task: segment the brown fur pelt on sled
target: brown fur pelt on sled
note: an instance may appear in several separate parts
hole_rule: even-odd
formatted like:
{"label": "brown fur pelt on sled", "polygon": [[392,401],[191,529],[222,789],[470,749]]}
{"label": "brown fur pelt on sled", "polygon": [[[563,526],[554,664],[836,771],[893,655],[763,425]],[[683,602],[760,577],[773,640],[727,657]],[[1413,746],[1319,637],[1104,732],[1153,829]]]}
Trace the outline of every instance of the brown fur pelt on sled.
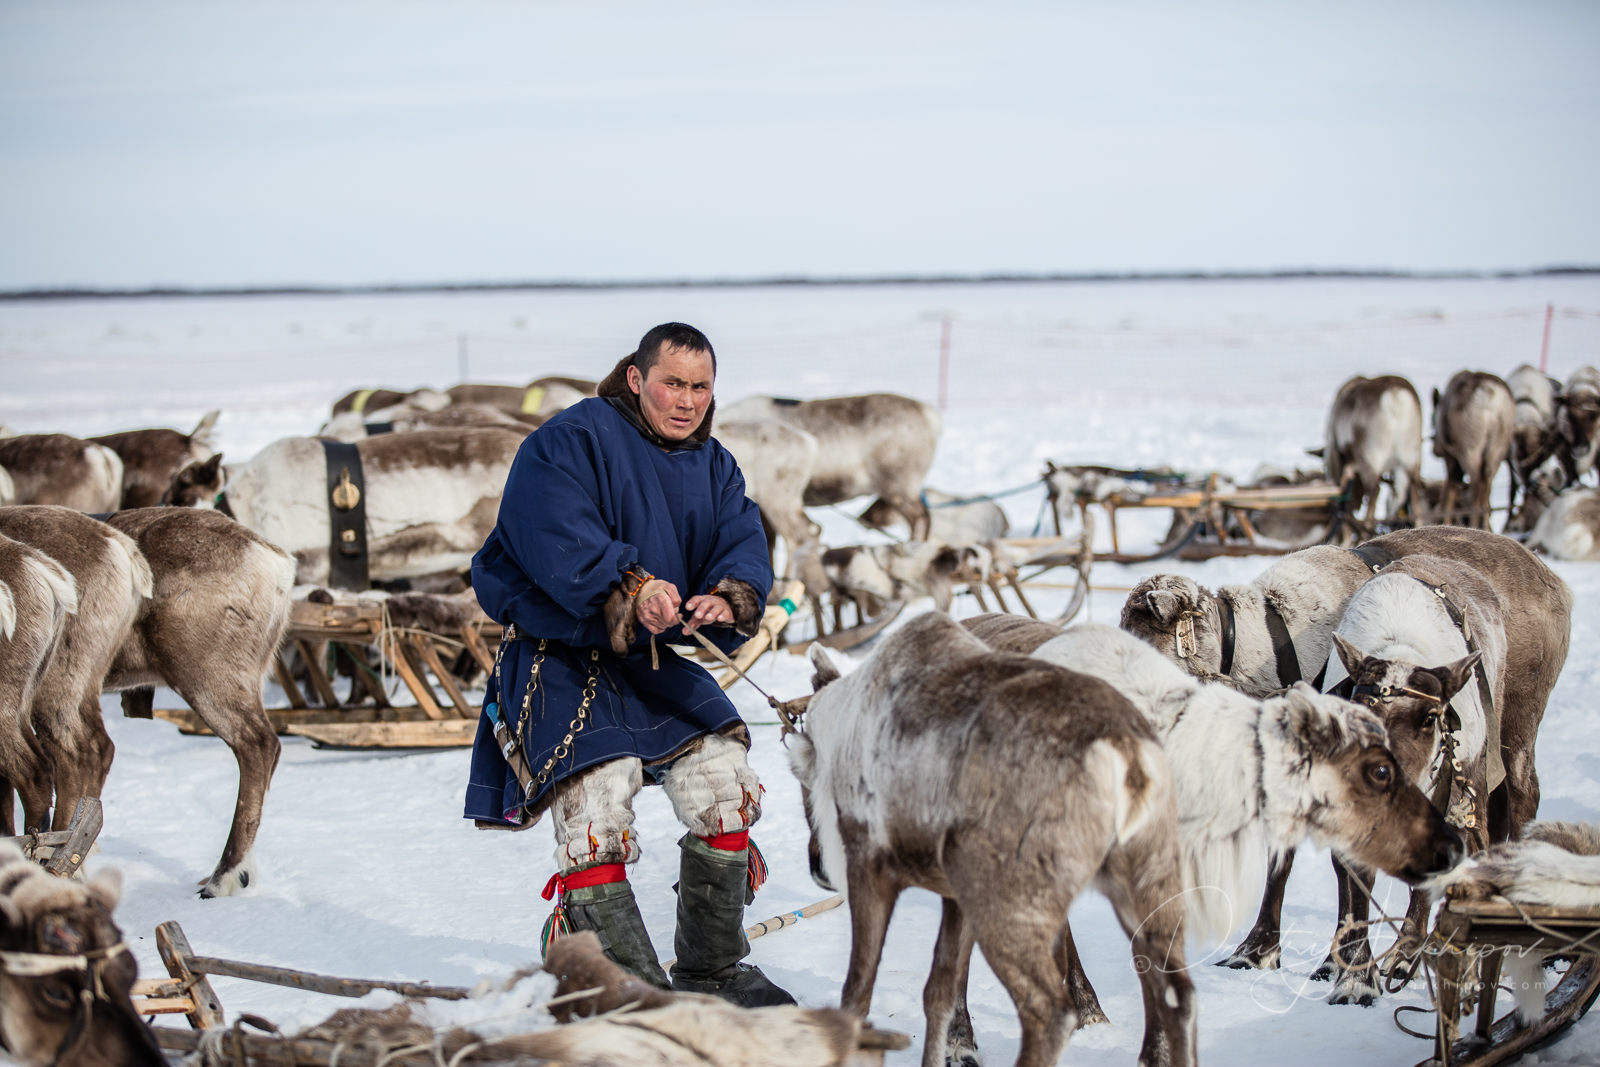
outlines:
{"label": "brown fur pelt on sled", "polygon": [[[438,1038],[411,1001],[386,1009],[346,1009],[304,1032],[299,1037],[341,1044],[348,1049],[438,1048],[445,1062],[504,1065],[555,1062],[567,1067],[825,1067],[848,1064],[856,1052],[860,1021],[838,1010],[789,1007],[743,1009],[712,997],[662,992],[641,982],[604,957],[594,933],[582,932],[552,941],[544,969],[558,979],[555,1001],[573,992],[596,991],[552,1006],[552,1011],[565,1025],[505,1036],[485,1036],[465,1027],[450,1028]],[[513,984],[534,971],[522,971],[512,977]]]}

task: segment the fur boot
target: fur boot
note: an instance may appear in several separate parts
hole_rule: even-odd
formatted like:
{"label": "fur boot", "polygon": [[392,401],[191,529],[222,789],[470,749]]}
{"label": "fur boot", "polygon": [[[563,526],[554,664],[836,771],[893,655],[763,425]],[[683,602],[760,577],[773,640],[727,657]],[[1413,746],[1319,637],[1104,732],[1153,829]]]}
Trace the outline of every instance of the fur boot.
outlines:
{"label": "fur boot", "polygon": [[743,1007],[765,1007],[795,1004],[795,998],[769,981],[759,968],[739,962],[750,952],[743,926],[744,905],[753,898],[750,889],[747,848],[734,851],[717,848],[692,833],[680,839],[681,860],[675,941],[677,959],[670,976],[674,991],[711,994]]}

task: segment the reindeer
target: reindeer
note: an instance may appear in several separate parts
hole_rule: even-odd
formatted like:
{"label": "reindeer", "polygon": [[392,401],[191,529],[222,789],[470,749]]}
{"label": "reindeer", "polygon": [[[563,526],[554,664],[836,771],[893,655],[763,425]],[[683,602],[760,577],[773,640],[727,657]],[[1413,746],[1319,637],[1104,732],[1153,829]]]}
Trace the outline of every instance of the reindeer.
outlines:
{"label": "reindeer", "polygon": [[925,993],[924,1067],[946,1062],[947,1034],[975,942],[1015,1002],[1023,1031],[1018,1065],[1054,1065],[1081,1011],[1067,978],[1075,954],[1066,917],[1073,900],[1091,884],[1108,896],[1132,946],[1144,996],[1146,1026],[1140,1061],[1150,1067],[1196,1063],[1196,998],[1185,966],[1182,879],[1172,778],[1165,754],[1142,715],[1106,683],[1037,660],[992,651],[942,612],[920,615],[886,639],[861,667],[843,679],[819,647],[805,731],[790,738],[790,762],[802,786],[819,881],[844,888],[850,903],[853,944],[840,1007],[862,1018],[867,1014],[892,907],[903,888],[924,887],[944,897],[943,917]]}
{"label": "reindeer", "polygon": [[1394,523],[1406,509],[1413,526],[1422,522],[1420,465],[1421,461],[1422,410],[1415,388],[1403,377],[1387,375],[1375,378],[1355,377],[1345,382],[1338,391],[1329,413],[1323,457],[1328,482],[1349,489],[1352,514],[1366,504],[1365,522],[1370,526],[1375,519],[1382,478],[1390,479],[1393,491],[1387,518]]}
{"label": "reindeer", "polygon": [[1595,467],[1596,443],[1600,435],[1600,371],[1592,366],[1583,366],[1573,372],[1563,392],[1558,421],[1562,444],[1560,453],[1568,484],[1575,483]]}
{"label": "reindeer", "polygon": [[57,506],[0,507],[0,533],[48,555],[72,577],[77,595],[78,610],[66,620],[57,649],[34,691],[29,714],[33,729],[54,770],[55,805],[52,829],[66,829],[78,800],[85,796],[99,797],[112,763],[114,747],[103,726],[100,702],[101,684],[120,648],[126,643],[145,600],[153,594],[151,568],[132,539],[121,531],[73,510]]}
{"label": "reindeer", "polygon": [[1433,392],[1435,430],[1433,453],[1445,461],[1447,476],[1440,521],[1454,525],[1457,497],[1465,487],[1470,490],[1470,502],[1464,525],[1490,529],[1490,497],[1493,480],[1501,464],[1509,459],[1515,426],[1515,401],[1506,383],[1492,373],[1460,371],[1451,378],[1442,395],[1436,387]]}
{"label": "reindeer", "polygon": [[281,747],[262,704],[261,685],[287,627],[295,563],[286,551],[216,511],[167,507],[122,511],[107,521],[136,542],[153,574],[153,596],[143,602],[130,636],[118,652],[102,685],[105,692],[121,692],[125,715],[150,718],[154,685],[165,685],[178,692],[212,732],[231,748],[239,765],[239,789],[231,828],[220,861],[199,892],[202,898],[232,895],[257,877],[252,848],[260,823],[262,806]]}
{"label": "reindeer", "polygon": [[53,785],[52,763],[29,724],[30,711],[39,682],[49,667],[68,617],[78,610],[78,594],[72,576],[47,555],[19,541],[0,535],[0,772],[6,781],[0,794],[0,834],[11,836],[16,831],[11,793],[13,786],[23,800],[25,832],[47,830]]}
{"label": "reindeer", "polygon": [[[523,436],[492,427],[379,435],[358,442],[364,476],[370,577],[377,580],[404,578],[447,570],[464,571],[497,522],[501,493]],[[224,500],[239,522],[295,556],[299,584],[328,584],[328,555],[330,520],[325,453],[319,441],[311,438],[286,438],[271,445],[229,475]]]}
{"label": "reindeer", "polygon": [[[1525,514],[1534,491],[1535,472],[1558,453],[1561,440],[1557,417],[1557,408],[1560,384],[1527,363],[1517,367],[1505,380],[1515,402],[1515,422],[1511,445],[1512,497],[1513,512],[1507,528],[1516,520],[1522,520],[1517,524],[1524,530],[1531,528],[1532,523]],[[1520,486],[1524,497],[1521,511],[1515,510],[1515,496]]]}
{"label": "reindeer", "polygon": [[880,497],[910,525],[913,540],[928,540],[930,516],[920,497],[922,484],[931,465],[943,423],[938,413],[928,404],[893,394],[870,395],[798,401],[759,396],[745,399],[720,412],[722,420],[778,421],[809,433],[818,440],[817,456],[803,497],[806,507],[834,504],[872,493]]}
{"label": "reindeer", "polygon": [[[1002,507],[991,499],[980,497],[968,498],[925,487],[920,498],[929,511],[930,517],[928,540],[947,543],[977,543],[994,541],[1005,537],[1011,524]],[[897,521],[898,513],[882,498],[878,498],[857,520],[867,527],[886,531]]]}
{"label": "reindeer", "polygon": [[524,437],[544,421],[544,416],[512,416],[494,406],[476,403],[460,403],[436,410],[415,407],[407,402],[392,407],[365,413],[348,412],[334,417],[320,429],[318,436],[351,443],[382,433],[402,433],[436,429],[458,429],[472,427],[492,427],[512,431]]}
{"label": "reindeer", "polygon": [[583,399],[597,396],[598,383],[592,380],[555,376],[537,378],[525,386],[463,384],[452,387],[446,392],[452,404],[472,403],[490,406],[516,417],[546,419]]}
{"label": "reindeer", "polygon": [[834,595],[836,628],[838,624],[837,608],[844,598],[855,602],[859,619],[876,616],[887,602],[903,602],[920,597],[931,597],[937,610],[948,611],[958,582],[982,582],[987,576],[993,556],[986,547],[977,545],[952,545],[928,542],[908,542],[879,546],[850,546],[827,550],[820,556],[828,587]]}
{"label": "reindeer", "polygon": [[86,882],[51,876],[9,842],[0,842],[0,1021],[0,1041],[14,1061],[29,1067],[165,1067],[167,1062],[149,1027],[140,1020],[130,997],[138,966],[112,916],[120,898],[121,880],[117,872],[105,870]]}
{"label": "reindeer", "polygon": [[[1338,657],[1329,663],[1329,690],[1379,708],[1389,726],[1402,771],[1446,808],[1452,822],[1462,828],[1474,852],[1511,837],[1536,813],[1540,791],[1532,753],[1543,706],[1531,722],[1521,714],[1526,707],[1509,702],[1507,678],[1525,679],[1532,665],[1511,650],[1509,601],[1488,578],[1462,562],[1414,554],[1387,567],[1352,598],[1334,636]],[[1318,974],[1338,977],[1332,1003],[1370,1003],[1380,992],[1370,973],[1371,947],[1364,929],[1344,933]],[[1426,891],[1414,891],[1389,975],[1408,979],[1417,962],[1430,902]],[[1340,886],[1339,914],[1365,922],[1373,876],[1358,856],[1334,862]],[[1565,655],[1566,633],[1550,635],[1559,648],[1539,650]],[[1491,811],[1491,790],[1503,799],[1499,811]],[[1503,763],[1503,786],[1490,776]]]}
{"label": "reindeer", "polygon": [[787,555],[786,578],[798,578],[809,590],[818,591],[827,585],[820,559],[820,528],[807,517],[803,498],[814,467],[819,447],[816,436],[781,422],[717,418],[713,435],[734,457],[745,480],[746,495],[757,504],[768,536],[769,552],[775,551],[777,536],[784,538]]}
{"label": "reindeer", "polygon": [[214,454],[214,426],[221,412],[215,410],[206,414],[191,433],[186,435],[170,429],[151,429],[121,432],[87,439],[115,452],[123,462],[123,470],[120,508],[141,508],[159,504],[173,477],[188,465],[205,461]]}
{"label": "reindeer", "polygon": [[1528,548],[1541,552],[1553,559],[1570,560],[1600,560],[1600,490],[1589,488],[1574,488],[1560,494],[1540,516],[1526,543]]}
{"label": "reindeer", "polygon": [[4,504],[57,504],[88,513],[103,513],[117,510],[122,495],[123,463],[117,453],[102,445],[61,434],[31,434],[0,440],[0,468],[7,470],[12,489]]}
{"label": "reindeer", "polygon": [[[1332,634],[1351,597],[1382,565],[1421,553],[1464,562],[1486,578],[1506,599],[1512,659],[1525,669],[1524,682],[1508,691],[1501,722],[1538,723],[1566,658],[1571,616],[1571,593],[1558,576],[1515,541],[1500,535],[1456,526],[1399,531],[1371,540],[1352,553],[1318,547],[1282,558],[1247,587],[1227,587],[1214,594],[1177,575],[1160,575],[1140,581],[1124,605],[1121,625],[1190,672],[1204,678],[1216,677],[1251,695],[1267,697],[1311,669],[1321,681],[1332,654]],[[1294,858],[1292,852],[1277,856],[1255,926],[1226,962],[1226,966],[1275,968],[1278,964],[1281,905]],[[1490,798],[1491,820],[1511,824],[1503,790]],[[1285,622],[1279,641],[1270,637],[1267,605]],[[1525,748],[1531,763],[1532,735],[1507,740]]]}
{"label": "reindeer", "polygon": [[336,417],[351,411],[359,415],[407,403],[418,409],[439,410],[452,404],[452,397],[427,387],[405,392],[383,388],[353,390],[334,402],[330,415]]}
{"label": "reindeer", "polygon": [[1086,623],[1067,630],[1010,616],[981,616],[964,624],[993,648],[1022,652],[1110,683],[1143,713],[1163,742],[1174,775],[1191,936],[1226,938],[1237,923],[1235,904],[1250,897],[1265,868],[1266,854],[1289,855],[1307,835],[1369,868],[1380,868],[1414,885],[1452,866],[1463,856],[1463,840],[1414,784],[1398,741],[1391,740],[1379,715],[1298,681],[1281,696],[1260,700],[1226,685],[1196,680],[1131,633]]}

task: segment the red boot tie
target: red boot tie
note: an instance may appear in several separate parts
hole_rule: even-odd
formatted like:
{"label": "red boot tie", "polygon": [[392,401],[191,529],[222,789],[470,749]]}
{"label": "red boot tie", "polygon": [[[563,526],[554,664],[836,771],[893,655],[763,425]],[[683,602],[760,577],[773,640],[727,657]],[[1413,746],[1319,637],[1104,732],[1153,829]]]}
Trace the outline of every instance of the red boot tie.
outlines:
{"label": "red boot tie", "polygon": [[[626,866],[623,862],[598,865],[563,876],[559,873],[552,876],[542,891],[542,898],[550,901],[558,892],[564,897],[567,891],[618,882],[627,881]],[[549,944],[556,939],[574,932],[562,900],[558,899],[556,905],[541,932],[541,956],[546,955]]]}
{"label": "red boot tie", "polygon": [[701,840],[711,847],[721,850],[733,852],[748,850],[748,877],[752,893],[758,891],[767,879],[768,871],[764,858],[754,842],[749,840],[748,830],[734,833],[726,833],[708,837],[699,835]]}

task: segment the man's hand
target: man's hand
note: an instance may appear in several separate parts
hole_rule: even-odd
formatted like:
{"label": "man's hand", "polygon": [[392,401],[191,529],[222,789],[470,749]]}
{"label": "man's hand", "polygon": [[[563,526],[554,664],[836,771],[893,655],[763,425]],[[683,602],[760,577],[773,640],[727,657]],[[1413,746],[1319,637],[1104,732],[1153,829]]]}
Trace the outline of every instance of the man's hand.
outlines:
{"label": "man's hand", "polygon": [[734,625],[734,613],[726,600],[719,596],[707,594],[691,598],[686,605],[688,611],[692,613],[684,627],[685,631],[691,633],[703,625]]}
{"label": "man's hand", "polygon": [[653,634],[660,634],[678,623],[681,597],[673,584],[660,579],[650,579],[636,594],[636,618]]}

